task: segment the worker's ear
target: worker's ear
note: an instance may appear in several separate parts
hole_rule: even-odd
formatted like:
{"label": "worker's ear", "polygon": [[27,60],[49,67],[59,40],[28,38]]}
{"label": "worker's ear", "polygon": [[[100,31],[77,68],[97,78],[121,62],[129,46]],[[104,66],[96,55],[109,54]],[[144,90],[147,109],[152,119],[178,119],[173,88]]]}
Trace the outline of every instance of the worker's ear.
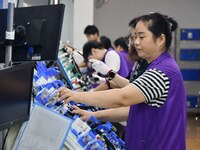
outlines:
{"label": "worker's ear", "polygon": [[96,54],[96,49],[94,48],[91,49],[91,53],[92,55]]}
{"label": "worker's ear", "polygon": [[164,47],[166,42],[166,38],[164,34],[160,34],[162,35],[158,38],[159,45],[160,47]]}

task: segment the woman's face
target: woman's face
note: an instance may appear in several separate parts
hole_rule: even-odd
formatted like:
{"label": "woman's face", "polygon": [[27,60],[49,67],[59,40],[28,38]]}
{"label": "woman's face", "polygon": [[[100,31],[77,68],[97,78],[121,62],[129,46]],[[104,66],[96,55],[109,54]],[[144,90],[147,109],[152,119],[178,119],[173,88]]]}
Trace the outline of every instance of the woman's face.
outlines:
{"label": "woman's face", "polygon": [[98,49],[94,48],[92,48],[91,51],[91,53],[88,57],[88,59],[96,59],[101,61],[102,60],[103,60],[104,55],[103,50]]}
{"label": "woman's face", "polygon": [[147,60],[149,63],[159,56],[161,52],[160,45],[160,39],[159,37],[155,39],[153,36],[153,34],[148,30],[147,25],[143,21],[139,21],[137,24],[135,29],[134,30],[134,36],[133,38],[134,46],[138,54],[138,56],[142,58]]}

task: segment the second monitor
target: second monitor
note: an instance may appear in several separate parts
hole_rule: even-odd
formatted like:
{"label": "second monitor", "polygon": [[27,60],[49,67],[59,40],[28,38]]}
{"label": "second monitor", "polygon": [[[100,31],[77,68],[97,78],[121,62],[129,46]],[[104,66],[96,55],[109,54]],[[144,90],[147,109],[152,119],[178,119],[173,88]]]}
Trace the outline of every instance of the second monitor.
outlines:
{"label": "second monitor", "polygon": [[[37,6],[33,7],[17,8],[14,9],[14,21],[15,39],[12,43],[13,48],[12,53],[12,62],[25,61],[30,61],[53,60],[57,60],[59,46],[63,20],[64,11],[64,7],[63,3],[58,5]],[[7,41],[5,39],[5,35],[7,23],[7,9],[2,9],[0,12],[0,19],[1,17],[0,25],[0,63],[3,63],[5,60],[5,46],[7,45]]]}
{"label": "second monitor", "polygon": [[31,104],[31,97],[32,89],[33,73],[34,65],[33,63],[29,63],[27,64],[23,64],[15,66],[14,66],[0,70],[0,122],[0,131],[4,129],[9,128],[14,125],[21,123],[29,119],[30,108]]}

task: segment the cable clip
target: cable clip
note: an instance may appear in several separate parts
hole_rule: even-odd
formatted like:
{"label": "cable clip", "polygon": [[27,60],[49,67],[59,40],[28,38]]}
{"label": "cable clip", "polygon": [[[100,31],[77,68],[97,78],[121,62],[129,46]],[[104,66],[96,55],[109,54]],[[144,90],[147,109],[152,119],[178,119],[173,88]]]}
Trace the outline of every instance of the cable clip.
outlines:
{"label": "cable clip", "polygon": [[10,31],[6,31],[5,38],[7,40],[14,40],[15,38],[15,30],[12,31],[8,32]]}

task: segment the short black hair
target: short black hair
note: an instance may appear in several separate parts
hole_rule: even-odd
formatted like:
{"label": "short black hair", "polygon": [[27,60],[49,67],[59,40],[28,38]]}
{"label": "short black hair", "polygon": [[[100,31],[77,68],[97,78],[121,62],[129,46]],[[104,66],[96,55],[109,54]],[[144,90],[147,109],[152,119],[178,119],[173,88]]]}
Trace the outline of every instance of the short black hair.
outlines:
{"label": "short black hair", "polygon": [[120,46],[125,50],[128,51],[128,47],[127,42],[124,37],[120,37],[114,41],[114,43],[115,47]]}
{"label": "short black hair", "polygon": [[84,34],[91,35],[91,34],[95,34],[99,35],[99,31],[97,27],[94,25],[90,25],[86,26],[86,28],[84,30]]}
{"label": "short black hair", "polygon": [[83,56],[86,62],[88,62],[88,59],[89,55],[93,54],[92,53],[92,48],[99,49],[104,49],[103,45],[101,43],[94,41],[89,41],[85,43],[83,47]]}
{"label": "short black hair", "polygon": [[108,37],[104,36],[101,36],[100,39],[101,44],[103,45],[105,49],[113,48],[112,47],[111,41]]}

